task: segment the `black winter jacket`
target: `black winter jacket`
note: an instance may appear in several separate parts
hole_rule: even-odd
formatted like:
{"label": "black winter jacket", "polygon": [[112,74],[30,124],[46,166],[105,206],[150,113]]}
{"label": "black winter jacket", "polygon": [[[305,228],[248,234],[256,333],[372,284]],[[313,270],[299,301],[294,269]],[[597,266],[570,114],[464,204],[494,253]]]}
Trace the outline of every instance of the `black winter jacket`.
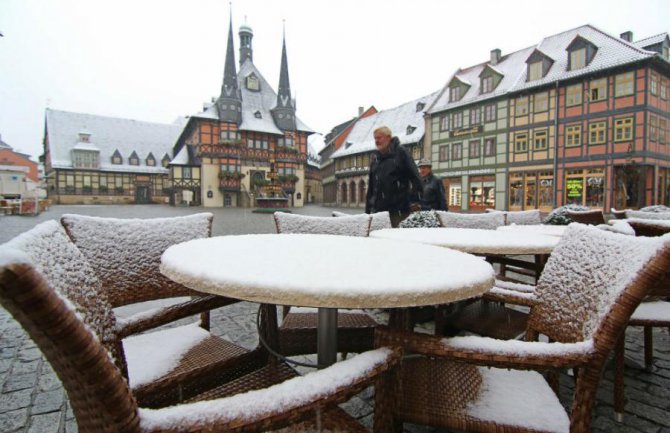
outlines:
{"label": "black winter jacket", "polygon": [[422,179],[423,187],[423,194],[421,202],[422,210],[442,210],[447,211],[444,187],[441,180],[436,178],[432,173]]}
{"label": "black winter jacket", "polygon": [[378,151],[374,152],[371,159],[369,174],[366,207],[366,213],[372,213],[386,211],[393,213],[408,213],[410,209],[410,194],[413,201],[419,201],[423,188],[418,170],[413,160],[405,148],[401,146],[397,137],[393,137],[390,144],[390,148],[388,153],[383,154]]}

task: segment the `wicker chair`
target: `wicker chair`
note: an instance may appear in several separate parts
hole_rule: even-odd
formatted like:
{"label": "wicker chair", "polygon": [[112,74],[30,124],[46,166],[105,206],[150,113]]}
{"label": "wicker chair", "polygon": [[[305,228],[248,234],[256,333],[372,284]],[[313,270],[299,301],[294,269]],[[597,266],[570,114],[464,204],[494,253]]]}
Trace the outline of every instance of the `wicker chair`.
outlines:
{"label": "wicker chair", "polygon": [[122,327],[121,336],[137,333],[185,317],[200,313],[201,327],[209,330],[209,310],[237,301],[200,293],[169,280],[159,272],[160,259],[162,254],[169,246],[190,240],[210,236],[213,216],[210,212],[181,217],[145,219],[127,219],[107,218],[68,214],[63,215],[60,221],[70,238],[87,259],[100,281],[112,308],[119,309],[129,306],[137,308],[137,304],[160,300],[159,306],[118,320],[118,324]]}
{"label": "wicker chair", "polygon": [[[344,235],[366,237],[370,233],[371,215],[361,214],[334,218],[326,217],[316,217],[297,215],[281,212],[275,212],[274,217],[277,233],[281,234],[300,233]],[[279,328],[279,350],[281,354],[288,356],[317,353],[317,329],[318,315],[316,311],[292,308],[284,305],[282,322]],[[338,313],[338,326],[337,330],[338,350],[344,353],[352,352],[356,353],[371,349],[374,344],[374,332],[377,322],[364,312],[348,312],[344,310]]]}
{"label": "wicker chair", "polygon": [[[335,405],[358,393],[397,362],[398,352],[379,348],[305,377],[295,377],[296,373],[284,364],[275,362],[261,350],[242,351],[239,355],[224,362],[219,359],[208,372],[199,371],[199,382],[207,384],[206,393],[201,388],[182,405],[153,409],[145,407],[125,378],[123,352],[116,339],[113,315],[93,272],[57,222],[48,221],[0,247],[0,302],[23,327],[45,355],[66,389],[80,432],[85,433],[155,433],[208,431],[253,432],[294,425],[294,431],[311,431],[314,427],[314,414],[320,415],[322,425],[335,431],[366,431],[353,419]],[[262,328],[269,331],[273,322],[276,330],[276,308],[265,307],[262,323],[270,325]]]}
{"label": "wicker chair", "polygon": [[605,219],[602,210],[596,210],[578,211],[566,209],[566,214],[572,221],[584,224],[594,225],[605,224]]}
{"label": "wicker chair", "polygon": [[[654,289],[646,301],[641,303],[631,316],[628,326],[642,326],[644,338],[644,356],[645,368],[650,372],[653,364],[653,337],[652,332],[654,327],[666,327],[670,332],[670,301],[667,300],[670,295],[670,281],[666,281]],[[619,340],[615,352],[614,399],[614,407],[617,419],[622,422],[625,408],[624,379],[625,332]],[[670,232],[670,225],[667,221],[651,220],[640,220],[632,219],[626,221],[634,229],[636,236],[642,236],[649,237],[662,236]]]}
{"label": "wicker chair", "polygon": [[[666,275],[670,267],[670,236],[653,239],[633,238],[578,224],[572,224],[551,256],[539,282],[527,329],[527,341],[504,341],[476,336],[446,338],[380,329],[376,344],[403,347],[406,352],[421,355],[404,360],[394,382],[378,382],[375,392],[377,405],[392,405],[392,420],[384,420],[400,432],[404,421],[460,431],[483,432],[589,432],[595,396],[604,364],[637,305]],[[567,368],[576,369],[575,388],[571,412],[567,413],[546,380],[536,371],[551,372]],[[546,335],[551,342],[535,341],[540,333]]]}
{"label": "wicker chair", "polygon": [[479,214],[462,214],[444,211],[436,211],[440,223],[443,227],[456,228],[463,228],[484,229],[495,230],[497,227],[505,225],[505,220],[506,216],[504,212],[491,212]]}

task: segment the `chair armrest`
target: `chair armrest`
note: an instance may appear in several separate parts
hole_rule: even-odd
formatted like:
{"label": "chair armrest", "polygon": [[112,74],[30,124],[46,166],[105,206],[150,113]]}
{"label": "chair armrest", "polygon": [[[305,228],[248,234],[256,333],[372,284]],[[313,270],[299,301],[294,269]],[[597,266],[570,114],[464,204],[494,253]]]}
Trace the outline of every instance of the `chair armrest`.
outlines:
{"label": "chair armrest", "polygon": [[466,362],[478,365],[504,368],[541,370],[577,367],[588,362],[595,353],[595,349],[591,340],[578,343],[550,343],[530,341],[506,340],[500,340],[487,337],[475,336],[443,338],[431,335],[391,330],[386,327],[382,326],[377,328],[376,335],[376,343],[386,346],[397,347],[403,347],[407,352],[454,361]]}
{"label": "chair armrest", "polygon": [[120,340],[130,335],[138,333],[161,326],[180,319],[238,302],[238,300],[214,295],[205,295],[207,296],[195,297],[188,301],[161,308],[154,309],[139,313],[125,319],[117,320],[117,330]]}
{"label": "chair armrest", "polygon": [[532,307],[538,302],[534,293],[521,292],[497,287],[494,287],[483,295],[483,298],[489,301],[501,302],[511,304]]}
{"label": "chair armrest", "polygon": [[377,377],[386,372],[398,363],[400,358],[400,349],[381,348],[367,352],[304,376],[293,378],[274,386],[215,400],[186,404],[160,409],[139,409],[141,431],[145,432],[180,433],[199,431],[266,431],[269,427],[273,429],[303,420],[314,415],[315,410],[330,408],[350,398],[370,385]]}

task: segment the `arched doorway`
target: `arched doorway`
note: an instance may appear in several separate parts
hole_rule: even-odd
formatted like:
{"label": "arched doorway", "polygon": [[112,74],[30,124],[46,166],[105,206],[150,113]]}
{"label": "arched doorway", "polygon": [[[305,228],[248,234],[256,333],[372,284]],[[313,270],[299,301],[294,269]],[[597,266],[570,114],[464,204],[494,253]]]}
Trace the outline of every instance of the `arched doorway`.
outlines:
{"label": "arched doorway", "polygon": [[366,184],[364,180],[359,181],[359,192],[358,196],[359,200],[359,203],[365,203],[366,199]]}
{"label": "arched doorway", "polygon": [[356,199],[356,185],[354,181],[351,181],[349,185],[349,193],[350,203],[352,204],[356,204],[357,200]]}
{"label": "arched doorway", "polygon": [[347,197],[347,187],[346,183],[343,182],[341,185],[341,204],[345,204],[348,202]]}

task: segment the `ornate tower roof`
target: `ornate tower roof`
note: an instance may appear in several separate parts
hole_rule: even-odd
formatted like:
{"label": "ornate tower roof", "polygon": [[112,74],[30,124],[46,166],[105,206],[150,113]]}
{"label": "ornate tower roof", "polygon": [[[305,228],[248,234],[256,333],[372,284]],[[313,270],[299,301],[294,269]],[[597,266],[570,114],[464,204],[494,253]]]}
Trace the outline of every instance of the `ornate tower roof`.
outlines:
{"label": "ornate tower roof", "polygon": [[295,110],[295,106],[291,96],[286,49],[285,34],[283,40],[280,75],[277,96],[276,106],[272,111],[275,122],[281,130],[296,130]]}
{"label": "ornate tower roof", "polygon": [[220,121],[233,122],[239,125],[241,122],[241,95],[238,87],[238,83],[235,60],[232,27],[232,11],[231,13],[229,27],[227,46],[224,70],[224,74],[221,93],[217,102],[218,113]]}

